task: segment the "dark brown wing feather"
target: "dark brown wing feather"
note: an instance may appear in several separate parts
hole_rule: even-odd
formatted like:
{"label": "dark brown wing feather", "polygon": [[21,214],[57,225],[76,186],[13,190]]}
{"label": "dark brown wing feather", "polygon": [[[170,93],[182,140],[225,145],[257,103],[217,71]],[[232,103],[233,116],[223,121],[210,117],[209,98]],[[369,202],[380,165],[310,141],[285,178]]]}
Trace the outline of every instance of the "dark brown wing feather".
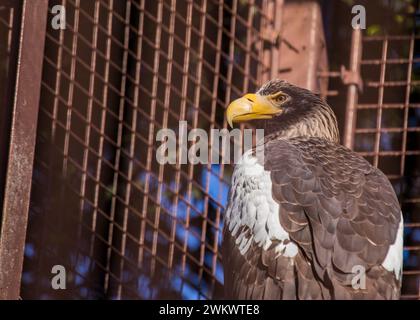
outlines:
{"label": "dark brown wing feather", "polygon": [[[231,298],[293,299],[399,299],[400,283],[392,273],[381,267],[390,246],[395,240],[400,220],[400,208],[392,186],[382,172],[372,166],[365,160],[344,147],[316,138],[295,138],[287,141],[278,139],[266,143],[264,165],[265,169],[271,172],[273,198],[280,204],[280,223],[300,249],[293,262],[290,258],[277,257],[272,248],[266,251],[253,245],[244,257],[237,248],[228,231],[224,233],[225,284],[227,296]],[[351,286],[352,270],[358,264],[366,269],[366,290],[354,290]]]}
{"label": "dark brown wing feather", "polygon": [[[250,299],[277,300],[281,299],[285,300],[298,299],[322,299],[322,289],[319,283],[314,277],[310,265],[301,252],[293,259],[282,257],[277,255],[274,249],[275,244],[267,250],[263,250],[255,246],[251,246],[244,256],[240,253],[234,239],[228,230],[224,230],[223,248],[224,258],[225,280],[225,297],[228,299]],[[297,281],[296,272],[300,274],[299,281]],[[297,297],[298,292],[304,293],[301,297]]]}

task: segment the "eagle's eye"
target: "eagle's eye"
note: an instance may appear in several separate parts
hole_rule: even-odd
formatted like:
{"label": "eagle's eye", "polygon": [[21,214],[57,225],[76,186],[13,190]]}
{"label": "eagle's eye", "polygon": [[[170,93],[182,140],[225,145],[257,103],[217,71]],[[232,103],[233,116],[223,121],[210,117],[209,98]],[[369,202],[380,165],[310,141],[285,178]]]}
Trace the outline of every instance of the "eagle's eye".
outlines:
{"label": "eagle's eye", "polygon": [[285,93],[281,92],[278,92],[269,96],[270,99],[277,104],[281,104],[285,102],[288,98],[288,97]]}

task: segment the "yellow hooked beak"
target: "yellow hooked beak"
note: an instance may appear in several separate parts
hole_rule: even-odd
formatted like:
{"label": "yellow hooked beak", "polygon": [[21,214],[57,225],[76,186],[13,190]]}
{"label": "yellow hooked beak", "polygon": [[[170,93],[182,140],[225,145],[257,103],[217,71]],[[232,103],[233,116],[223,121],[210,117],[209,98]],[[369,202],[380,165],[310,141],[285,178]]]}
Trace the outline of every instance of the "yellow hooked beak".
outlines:
{"label": "yellow hooked beak", "polygon": [[247,94],[242,97],[233,101],[227,108],[226,113],[227,120],[230,126],[233,127],[233,122],[243,122],[251,120],[262,119],[269,119],[278,114],[282,112],[282,110],[274,105],[274,104],[268,97],[257,94]]}

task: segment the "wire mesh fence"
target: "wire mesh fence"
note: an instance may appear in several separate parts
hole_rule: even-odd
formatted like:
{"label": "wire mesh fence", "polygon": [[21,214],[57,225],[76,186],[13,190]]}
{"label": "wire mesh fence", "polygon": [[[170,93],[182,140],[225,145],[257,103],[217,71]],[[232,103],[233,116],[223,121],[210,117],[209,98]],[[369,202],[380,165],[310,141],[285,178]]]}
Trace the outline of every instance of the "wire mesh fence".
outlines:
{"label": "wire mesh fence", "polygon": [[[58,5],[66,7],[66,29],[56,30],[48,23],[43,64],[41,95],[30,207],[21,293],[22,298],[78,298],[137,299],[164,298],[201,299],[222,298],[223,275],[220,248],[224,213],[232,170],[229,164],[200,165],[175,163],[159,164],[155,157],[160,144],[155,137],[161,128],[179,129],[180,121],[186,121],[188,130],[199,128],[206,130],[226,128],[224,110],[230,101],[246,92],[253,92],[266,80],[279,76],[279,38],[272,35],[281,33],[282,0],[199,0],[122,0],[49,0],[49,10]],[[354,150],[387,173],[400,199],[405,219],[405,236],[403,298],[420,300],[420,172],[420,125],[418,35],[364,37],[361,65],[362,88],[355,106]],[[340,115],[346,109],[348,85],[342,83],[342,73],[334,69],[318,76],[331,79],[329,89],[322,93]],[[53,265],[64,265],[67,271],[67,290],[51,290],[51,269]],[[10,42],[11,17],[0,10],[0,40]],[[179,130],[176,144],[191,146]],[[6,46],[0,46],[0,54],[7,54]],[[216,146],[210,143],[210,155]]]}
{"label": "wire mesh fence", "polygon": [[420,178],[420,126],[419,121],[420,109],[419,90],[419,54],[418,41],[420,37],[413,34],[404,36],[379,36],[365,37],[361,72],[364,80],[364,92],[360,95],[357,110],[357,119],[355,131],[355,150],[370,161],[373,165],[377,166],[387,175],[394,187],[400,200],[405,221],[404,238],[404,266],[402,299],[420,299],[420,236]]}
{"label": "wire mesh fence", "polygon": [[[354,126],[351,132],[351,138],[354,150],[368,160],[371,164],[380,168],[390,180],[400,200],[404,217],[404,264],[402,294],[402,299],[420,299],[420,276],[419,243],[420,239],[419,208],[420,195],[419,182],[420,155],[419,116],[419,60],[418,34],[376,36],[363,36],[361,46],[360,75],[361,79],[358,97],[355,103],[355,116]],[[349,99],[342,87],[343,71],[332,71],[319,75],[330,77],[330,90],[323,93],[327,100],[333,100],[332,104],[337,112],[344,108]],[[346,117],[345,122],[350,121]]]}
{"label": "wire mesh fence", "polygon": [[[223,2],[206,0],[200,1],[50,1],[50,8],[57,4],[65,5],[67,17],[66,31],[47,30],[37,146],[22,293],[23,298],[63,296],[91,298],[96,297],[119,298],[193,298],[204,299],[221,297],[223,279],[220,249],[222,220],[232,168],[224,165],[159,165],[155,159],[157,146],[156,133],[160,128],[178,128],[180,120],[188,121],[188,129],[201,128],[208,130],[226,127],[223,110],[230,100],[247,91],[255,90],[262,75],[269,70],[266,40],[262,34],[263,27],[274,27],[274,17],[268,17],[266,11],[275,1],[241,1]],[[65,293],[51,293],[49,281],[51,264],[63,264],[70,272],[70,284]]]}

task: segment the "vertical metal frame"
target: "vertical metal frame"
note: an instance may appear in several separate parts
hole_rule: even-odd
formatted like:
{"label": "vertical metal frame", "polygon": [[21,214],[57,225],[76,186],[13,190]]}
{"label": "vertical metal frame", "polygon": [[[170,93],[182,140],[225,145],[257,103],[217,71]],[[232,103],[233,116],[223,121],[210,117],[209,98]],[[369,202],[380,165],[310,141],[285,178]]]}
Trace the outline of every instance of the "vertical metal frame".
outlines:
{"label": "vertical metal frame", "polygon": [[20,44],[17,68],[16,84],[15,89],[9,152],[0,238],[0,299],[18,299],[19,297],[24,251],[30,196],[37,123],[39,104],[44,46],[48,7],[48,0],[25,0],[23,4],[19,44]]}
{"label": "vertical metal frame", "polygon": [[345,122],[343,144],[348,148],[353,149],[354,143],[354,135],[356,124],[356,109],[358,101],[358,91],[361,86],[360,70],[362,54],[362,33],[361,29],[354,29],[352,35],[349,72],[342,69],[343,82],[348,85],[347,92],[346,112],[345,114],[346,124]]}
{"label": "vertical metal frame", "polygon": [[[9,3],[4,0],[0,0],[0,2],[8,12],[8,16],[7,21],[1,19],[1,14],[0,17],[0,30],[6,27],[8,30],[7,43],[3,44],[4,39],[0,39],[2,42],[2,46],[0,49],[0,60],[3,59],[2,55],[6,50],[7,54],[6,63],[8,67],[3,81],[0,77],[0,98],[2,105],[0,109],[0,150],[2,150],[0,157],[0,208],[2,208],[3,202],[5,182],[7,166],[8,151],[11,123],[11,117],[13,108],[12,104],[14,93],[15,78],[17,66],[17,60],[19,49],[19,43],[18,43],[20,28],[21,6],[20,2],[13,2]],[[0,229],[1,227],[1,213],[0,215]],[[5,103],[6,101],[11,103]]]}

